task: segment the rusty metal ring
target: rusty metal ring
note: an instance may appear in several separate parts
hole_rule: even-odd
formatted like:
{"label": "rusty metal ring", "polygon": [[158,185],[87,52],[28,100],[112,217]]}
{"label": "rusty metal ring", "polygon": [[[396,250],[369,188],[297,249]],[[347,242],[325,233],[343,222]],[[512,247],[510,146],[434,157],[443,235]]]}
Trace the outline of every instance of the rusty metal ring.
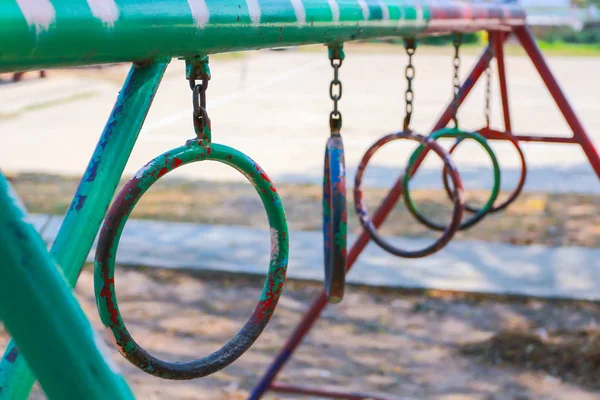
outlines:
{"label": "rusty metal ring", "polygon": [[[495,213],[504,210],[518,198],[522,191],[526,182],[527,170],[527,165],[524,153],[519,145],[518,140],[514,135],[506,132],[502,132],[513,145],[518,152],[521,163],[521,173],[519,181],[516,187],[507,199],[496,206],[492,206],[488,212],[489,213]],[[446,192],[449,197],[452,195],[445,169],[444,167],[443,181]],[[477,213],[481,211],[481,209],[465,203],[465,209],[472,213]],[[451,155],[462,141],[463,140],[457,140],[455,144],[454,144],[449,151]]]}
{"label": "rusty metal ring", "polygon": [[[466,220],[462,221],[458,230],[465,230],[470,228],[479,222],[486,216],[496,200],[500,190],[501,170],[495,154],[483,136],[475,132],[468,132],[460,130],[456,128],[445,128],[434,132],[427,137],[436,140],[440,138],[468,138],[477,142],[487,153],[492,161],[494,182],[488,200],[483,208]],[[404,175],[404,183],[403,190],[405,203],[410,213],[420,222],[430,228],[435,230],[442,231],[446,230],[446,225],[432,220],[426,217],[419,209],[411,197],[409,187],[409,183],[411,174]],[[413,166],[422,154],[426,150],[424,146],[419,146],[412,155],[409,164],[408,169],[412,172]],[[444,170],[448,168],[444,165]]]}
{"label": "rusty metal ring", "polygon": [[327,141],[325,153],[323,187],[323,226],[325,285],[327,298],[330,303],[339,303],[343,298],[345,282],[347,250],[347,207],[344,151],[342,138],[338,135],[332,135]]}
{"label": "rusty metal ring", "polygon": [[[289,254],[289,234],[281,200],[275,188],[264,171],[252,160],[241,152],[226,146],[215,144],[208,146],[200,145],[199,140],[190,140],[187,144],[163,154],[150,162],[137,173],[122,189],[112,205],[102,226],[96,251],[95,272],[95,290],[97,307],[103,324],[109,329],[122,355],[135,365],[147,373],[166,379],[183,380],[203,377],[220,370],[233,362],[248,350],[266,326],[276,307],[284,284]],[[236,336],[217,351],[206,357],[197,360],[185,362],[169,362],[154,357],[141,347],[132,337],[125,326],[118,307],[115,285],[115,259],[121,234],[130,214],[141,197],[158,179],[174,169],[187,164],[206,160],[215,161],[231,166],[243,174],[253,185],[260,197],[267,214],[270,227],[271,249],[269,268],[259,301],[248,320]]]}
{"label": "rusty metal ring", "polygon": [[[385,250],[394,255],[407,258],[421,258],[436,253],[448,244],[458,230],[462,219],[464,206],[463,185],[456,166],[446,151],[432,139],[409,131],[404,131],[384,136],[371,146],[360,161],[355,178],[354,196],[355,208],[361,224],[372,240]],[[379,235],[369,215],[363,199],[363,195],[361,187],[363,174],[370,160],[376,151],[388,143],[399,139],[406,139],[418,142],[436,153],[448,167],[454,188],[453,199],[454,205],[451,223],[446,228],[438,239],[432,244],[421,250],[410,251],[398,248],[389,243]],[[409,162],[406,169],[405,174],[409,174],[413,162]],[[399,179],[404,180],[404,176]]]}

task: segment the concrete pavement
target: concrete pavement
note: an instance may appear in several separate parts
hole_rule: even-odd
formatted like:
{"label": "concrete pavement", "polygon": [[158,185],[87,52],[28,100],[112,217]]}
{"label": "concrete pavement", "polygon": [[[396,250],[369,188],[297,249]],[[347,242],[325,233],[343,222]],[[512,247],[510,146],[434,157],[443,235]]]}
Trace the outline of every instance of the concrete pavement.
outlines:
{"label": "concrete pavement", "polygon": [[[433,256],[424,259],[412,260],[396,258],[370,243],[347,277],[349,283],[396,288],[430,288],[459,291],[592,300],[600,300],[600,249],[573,247],[518,246],[474,241],[454,241],[445,249]],[[157,221],[130,220],[124,230],[117,256],[118,263],[163,268],[178,268],[264,275],[267,269],[270,250],[268,231],[248,227],[203,225]],[[290,233],[291,243],[288,277],[296,279],[323,281],[321,232],[294,231]],[[32,219],[38,229],[44,226],[43,235],[46,242],[52,242],[63,218],[56,216],[32,215]],[[392,242],[407,248],[417,248],[427,243],[427,239],[392,238]],[[356,235],[350,235],[349,244],[354,241]],[[93,261],[94,250],[87,260]]]}
{"label": "concrete pavement", "polygon": [[[210,64],[213,77],[208,94],[208,106],[213,124],[214,141],[234,146],[258,161],[277,183],[290,182],[315,183],[320,181],[324,143],[328,133],[327,119],[331,106],[327,91],[332,74],[326,54],[296,51],[276,52],[263,51],[249,53],[243,58],[216,59]],[[46,80],[27,81],[17,85],[4,83],[0,85],[0,169],[11,172],[35,171],[80,175],[85,168],[120,87],[116,80],[103,78],[101,71],[96,78],[62,75]],[[344,134],[349,174],[353,174],[359,160],[368,145],[381,135],[399,129],[402,120],[405,58],[400,48],[397,54],[349,53],[340,72],[345,94],[339,104],[344,116]],[[143,131],[125,171],[131,175],[149,160],[192,136],[190,91],[184,79],[184,70],[182,61],[173,61],[159,90]],[[525,190],[542,191],[600,193],[600,185],[579,148],[562,145],[524,144],[531,174]],[[568,129],[528,59],[521,57],[509,57],[507,63],[515,130],[531,133],[568,133]],[[600,144],[600,103],[597,98],[600,91],[600,58],[549,58],[549,63],[596,144]],[[414,127],[423,132],[429,129],[449,98],[451,91],[451,55],[418,54],[415,59],[417,71]],[[378,154],[365,178],[367,185],[384,187],[390,185],[411,151],[411,145],[397,144]],[[467,187],[488,188],[490,179],[489,160],[474,146],[466,146],[455,157]],[[234,170],[217,165],[202,165],[183,168],[173,175],[215,180],[244,180]],[[477,127],[483,124],[483,84],[478,84],[459,115],[464,127]],[[503,165],[503,187],[508,188],[515,183],[519,172],[518,160],[508,144],[493,144]],[[413,184],[423,187],[439,187],[440,165],[431,159]],[[493,103],[493,123],[500,126],[502,119],[498,98]],[[474,56],[464,56],[463,76],[475,60]]]}

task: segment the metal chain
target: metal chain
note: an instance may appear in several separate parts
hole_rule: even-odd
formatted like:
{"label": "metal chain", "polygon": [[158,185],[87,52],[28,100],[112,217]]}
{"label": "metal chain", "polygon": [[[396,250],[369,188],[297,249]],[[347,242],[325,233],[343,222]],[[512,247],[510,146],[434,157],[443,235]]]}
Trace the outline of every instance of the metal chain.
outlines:
{"label": "metal chain", "polygon": [[[208,57],[204,57],[186,62],[187,78],[192,91],[193,113],[193,120],[194,128],[197,138],[206,141],[205,145],[210,143],[211,138],[210,133],[210,120],[207,112],[206,93],[210,78],[210,71],[208,65]],[[201,83],[196,83],[196,79],[201,79]]]}
{"label": "metal chain", "polygon": [[485,105],[485,113],[486,127],[489,128],[491,123],[491,98],[492,92],[491,86],[492,74],[491,61],[491,57],[487,60],[486,77],[486,82]]}
{"label": "metal chain", "polygon": [[408,58],[408,63],[405,69],[405,76],[407,83],[407,87],[405,93],[405,115],[403,127],[404,132],[409,130],[409,129],[412,116],[414,95],[412,84],[414,78],[416,73],[415,69],[412,62],[416,49],[415,43],[415,39],[407,39],[405,42],[405,47]]}
{"label": "metal chain", "polygon": [[331,65],[334,71],[334,77],[330,84],[329,92],[331,100],[333,101],[333,110],[330,114],[330,118],[329,119],[331,134],[339,134],[342,126],[342,117],[341,113],[338,109],[338,102],[342,97],[342,83],[339,79],[339,69],[342,65],[344,57],[343,49],[342,45],[329,46],[329,56]]}
{"label": "metal chain", "polygon": [[457,115],[459,106],[458,102],[459,98],[459,94],[461,85],[460,76],[460,68],[461,64],[460,55],[460,47],[462,43],[462,35],[456,35],[453,43],[455,51],[453,61],[454,72],[453,83],[453,103],[452,101],[453,120],[456,128],[458,128],[458,119]]}

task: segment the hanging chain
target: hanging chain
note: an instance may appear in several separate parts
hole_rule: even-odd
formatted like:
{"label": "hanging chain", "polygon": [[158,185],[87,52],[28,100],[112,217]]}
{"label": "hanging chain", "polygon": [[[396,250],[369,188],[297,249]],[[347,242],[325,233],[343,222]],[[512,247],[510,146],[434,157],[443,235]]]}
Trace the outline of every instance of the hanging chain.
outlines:
{"label": "hanging chain", "polygon": [[[206,96],[206,92],[210,78],[210,71],[208,63],[208,57],[201,57],[191,60],[186,60],[186,73],[192,93],[193,109],[193,120],[194,128],[197,138],[205,142],[204,144],[209,145],[211,140],[211,123],[207,113]],[[196,79],[200,79],[202,83],[196,83]]]}
{"label": "hanging chain", "polygon": [[329,92],[331,100],[333,101],[333,110],[330,114],[329,122],[331,134],[335,134],[339,135],[342,125],[342,117],[341,113],[338,109],[338,102],[342,97],[342,83],[339,79],[339,69],[342,65],[344,57],[343,46],[341,44],[337,45],[329,46],[329,56],[331,65],[334,71],[334,77],[330,84]]}
{"label": "hanging chain", "polygon": [[407,39],[405,42],[405,46],[406,52],[408,56],[408,63],[405,69],[405,76],[407,83],[407,87],[405,93],[405,115],[403,129],[404,131],[408,131],[409,129],[412,116],[414,95],[412,84],[414,78],[416,73],[415,69],[412,62],[416,49],[415,40],[413,39]]}
{"label": "hanging chain", "polygon": [[459,105],[459,94],[461,85],[460,78],[460,68],[461,64],[460,55],[460,47],[462,43],[462,35],[459,34],[455,36],[453,44],[455,51],[453,61],[454,72],[453,83],[453,97],[452,108],[453,114],[452,118],[454,122],[456,128],[458,128],[458,116],[457,116]]}
{"label": "hanging chain", "polygon": [[491,86],[492,74],[491,61],[492,57],[489,57],[487,61],[486,74],[486,81],[485,104],[485,113],[486,127],[489,128],[491,123],[491,100],[492,90]]}

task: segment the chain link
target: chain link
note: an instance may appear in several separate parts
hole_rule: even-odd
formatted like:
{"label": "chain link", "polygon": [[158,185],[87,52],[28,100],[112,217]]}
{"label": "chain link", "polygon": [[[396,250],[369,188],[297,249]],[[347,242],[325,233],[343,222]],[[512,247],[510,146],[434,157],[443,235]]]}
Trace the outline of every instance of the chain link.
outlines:
{"label": "chain link", "polygon": [[405,93],[405,114],[404,123],[403,127],[404,131],[408,131],[409,129],[412,116],[414,95],[412,84],[414,78],[416,73],[412,60],[416,50],[415,42],[414,39],[409,39],[405,41],[405,47],[408,58],[408,63],[405,69],[405,76],[407,83],[407,87]]}
{"label": "chain link", "polygon": [[486,77],[486,81],[485,104],[485,113],[486,127],[490,128],[491,120],[491,100],[492,90],[491,86],[492,74],[491,61],[491,57],[487,60]]}
{"label": "chain link", "polygon": [[453,61],[454,72],[453,83],[453,101],[452,108],[453,114],[452,118],[454,122],[456,128],[458,128],[458,116],[457,116],[459,105],[459,96],[461,84],[460,77],[460,68],[461,64],[460,55],[460,49],[462,42],[462,35],[459,34],[455,36],[453,43],[455,51]]}
{"label": "chain link", "polygon": [[[207,112],[206,93],[210,78],[210,71],[208,67],[208,57],[197,60],[188,61],[187,72],[189,85],[192,91],[193,117],[194,130],[198,139],[204,140],[206,144],[210,144],[210,120]],[[196,79],[201,79],[201,83],[196,83]]]}
{"label": "chain link", "polygon": [[342,98],[343,90],[342,82],[339,79],[339,70],[342,65],[344,57],[343,49],[341,45],[336,45],[334,46],[330,46],[329,53],[330,63],[334,72],[334,77],[330,84],[329,91],[330,98],[333,102],[333,110],[330,114],[329,120],[331,133],[334,134],[339,134],[342,126],[342,115],[338,108],[338,101]]}

